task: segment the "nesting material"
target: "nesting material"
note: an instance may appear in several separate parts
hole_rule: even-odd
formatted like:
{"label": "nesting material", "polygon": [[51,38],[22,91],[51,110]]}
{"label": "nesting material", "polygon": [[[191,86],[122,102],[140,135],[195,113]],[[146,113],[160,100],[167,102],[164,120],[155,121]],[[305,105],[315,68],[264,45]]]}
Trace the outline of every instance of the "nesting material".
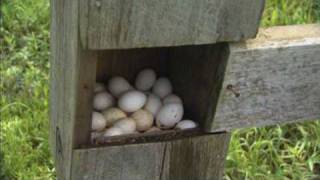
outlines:
{"label": "nesting material", "polygon": [[170,130],[171,129],[182,130],[196,128],[197,124],[191,120],[184,120],[182,121],[184,113],[183,101],[178,95],[174,93],[173,87],[169,79],[166,77],[157,78],[155,71],[151,69],[145,69],[139,72],[134,83],[134,87],[123,77],[117,76],[109,78],[108,87],[100,83],[96,83],[93,107],[97,112],[93,112],[92,117],[92,134],[91,138],[93,142],[101,137],[107,137],[124,135],[128,136],[139,133],[145,133]]}

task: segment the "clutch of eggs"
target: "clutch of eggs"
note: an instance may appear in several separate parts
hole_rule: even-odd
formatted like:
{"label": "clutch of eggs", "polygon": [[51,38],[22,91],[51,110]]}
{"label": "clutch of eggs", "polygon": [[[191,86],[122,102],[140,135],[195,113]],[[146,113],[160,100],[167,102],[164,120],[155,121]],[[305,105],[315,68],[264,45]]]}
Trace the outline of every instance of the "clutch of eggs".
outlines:
{"label": "clutch of eggs", "polygon": [[193,120],[183,120],[184,111],[183,104],[183,100],[178,95],[174,93],[172,85],[169,79],[165,77],[158,77],[153,69],[143,69],[137,76],[133,87],[124,77],[116,76],[111,78],[106,85],[102,83],[96,83],[94,90],[93,106],[94,112],[92,112],[92,134],[91,136],[92,140],[101,136],[105,137],[137,133],[152,132],[176,128],[174,129],[182,130],[195,128],[198,126]]}

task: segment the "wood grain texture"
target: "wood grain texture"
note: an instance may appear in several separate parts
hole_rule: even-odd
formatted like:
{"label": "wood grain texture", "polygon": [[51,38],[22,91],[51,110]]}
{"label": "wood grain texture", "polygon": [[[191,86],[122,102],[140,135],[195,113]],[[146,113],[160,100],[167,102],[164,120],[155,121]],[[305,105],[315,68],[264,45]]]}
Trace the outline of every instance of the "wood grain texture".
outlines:
{"label": "wood grain texture", "polygon": [[133,0],[80,0],[80,8],[83,13],[80,14],[80,36],[83,47],[90,49],[117,49],[130,48],[153,47],[176,46],[183,45],[206,44],[224,41],[236,41],[243,39],[251,38],[256,35],[260,19],[264,6],[264,0],[243,0],[241,1],[227,0]]}
{"label": "wood grain texture", "polygon": [[187,46],[170,48],[168,56],[168,67],[170,80],[172,81],[174,91],[183,99],[185,112],[185,118],[189,118],[195,120],[200,124],[201,128],[206,129],[212,125],[212,121],[222,83],[222,78],[220,70],[223,69],[228,53],[228,46],[225,42],[213,45],[207,45]]}
{"label": "wood grain texture", "polygon": [[131,49],[129,50],[105,50],[99,52],[99,58],[97,69],[97,76],[98,80],[107,83],[109,78],[116,75],[122,76],[129,80],[130,84],[134,84],[136,74],[144,68],[152,68],[157,72],[158,77],[167,76],[172,82],[174,93],[180,96],[184,100],[185,118],[189,118],[199,122],[202,128],[211,127],[215,108],[222,82],[221,74],[220,70],[224,67],[228,53],[228,47],[226,43],[220,43],[215,45],[198,45],[178,47],[162,48]]}
{"label": "wood grain texture", "polygon": [[144,48],[142,49],[116,50],[109,50],[99,51],[98,59],[97,74],[97,80],[107,83],[110,77],[115,76],[122,76],[126,78],[132,84],[134,84],[135,77],[142,69],[147,68],[151,68],[155,70],[159,76],[163,76],[167,75],[167,56],[168,52],[167,48]]}
{"label": "wood grain texture", "polygon": [[[57,175],[58,180],[70,179],[70,171],[71,165],[72,149],[85,142],[89,136],[88,130],[91,126],[90,122],[91,114],[91,100],[93,85],[95,83],[96,57],[94,53],[82,50],[80,47],[78,28],[78,1],[51,0],[51,56],[50,61],[51,65],[50,72],[50,144],[54,157]],[[80,128],[81,133],[78,132]]]}
{"label": "wood grain texture", "polygon": [[91,51],[87,51],[81,50],[79,56],[79,60],[77,66],[73,68],[77,68],[77,87],[75,90],[77,94],[76,101],[76,115],[74,123],[73,142],[73,148],[77,148],[82,145],[84,145],[90,142],[91,122],[93,107],[92,108],[93,100],[94,88],[96,81],[97,56],[97,52]]}
{"label": "wood grain texture", "polygon": [[71,158],[73,139],[73,130],[75,113],[76,101],[77,74],[76,67],[78,63],[79,44],[78,37],[78,5],[77,1],[51,0],[51,56],[50,61],[51,65],[50,72],[50,137],[51,147],[53,151],[57,176],[58,180],[70,179]]}
{"label": "wood grain texture", "polygon": [[200,180],[216,180],[221,179],[223,173],[224,161],[227,151],[230,134],[226,133],[221,134],[205,135],[193,138],[187,138],[173,141],[153,143],[117,146],[89,149],[82,149],[74,150],[73,156],[72,179],[77,180],[145,180]]}
{"label": "wood grain texture", "polygon": [[[230,52],[224,76],[223,88],[220,95],[216,112],[211,131],[216,131],[247,127],[270,125],[282,123],[296,122],[304,120],[313,120],[320,119],[320,25],[302,25],[298,26],[277,27],[266,29],[262,29],[257,39],[251,40],[246,42],[230,44]],[[237,98],[236,94],[240,95]]]}

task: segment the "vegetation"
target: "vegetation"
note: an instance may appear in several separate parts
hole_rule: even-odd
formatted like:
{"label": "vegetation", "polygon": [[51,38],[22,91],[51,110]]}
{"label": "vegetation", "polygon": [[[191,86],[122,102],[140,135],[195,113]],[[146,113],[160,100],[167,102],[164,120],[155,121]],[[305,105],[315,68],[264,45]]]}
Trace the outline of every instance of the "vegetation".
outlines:
{"label": "vegetation", "polygon": [[[45,0],[2,0],[0,20],[1,25],[0,30],[0,90],[1,94],[0,99],[0,180],[14,179],[25,180],[46,180],[55,179],[55,172],[48,144],[48,110],[49,32],[49,2]],[[320,121],[287,125],[239,130],[233,133],[226,165],[225,179],[305,179],[320,178]],[[268,0],[262,24],[266,26],[320,22],[320,0]]]}

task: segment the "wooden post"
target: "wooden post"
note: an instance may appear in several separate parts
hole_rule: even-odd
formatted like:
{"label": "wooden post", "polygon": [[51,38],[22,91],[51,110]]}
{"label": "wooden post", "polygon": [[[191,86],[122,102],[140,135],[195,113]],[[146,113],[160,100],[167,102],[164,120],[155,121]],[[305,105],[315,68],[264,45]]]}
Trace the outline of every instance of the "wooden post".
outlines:
{"label": "wooden post", "polygon": [[[52,14],[51,36],[50,143],[54,155],[58,179],[65,180],[97,179],[124,180],[138,180],[221,179],[230,136],[227,131],[232,128],[265,125],[311,118],[319,118],[319,83],[317,79],[320,71],[319,58],[319,25],[301,27],[304,31],[313,31],[300,37],[284,36],[276,39],[279,29],[266,30],[265,42],[260,38],[244,43],[218,43],[228,41],[236,41],[252,38],[256,35],[260,18],[264,5],[264,0],[185,0],[85,0],[75,1],[51,0],[51,10]],[[126,140],[117,144],[114,139],[110,139],[111,143],[96,146],[90,143],[91,111],[94,84],[96,80],[105,81],[112,75],[121,75],[132,81],[137,72],[146,67],[152,67],[161,75],[169,76],[184,101],[186,114],[200,124],[202,130],[191,135],[186,132],[178,133],[174,132],[172,137],[165,134],[155,134],[144,137],[119,137]],[[283,104],[288,104],[291,109],[281,116],[283,108]],[[291,76],[290,81],[282,81],[284,76]],[[284,70],[292,60],[293,66]],[[284,28],[285,33],[292,28]],[[304,96],[302,92],[307,92],[308,96]]]}

